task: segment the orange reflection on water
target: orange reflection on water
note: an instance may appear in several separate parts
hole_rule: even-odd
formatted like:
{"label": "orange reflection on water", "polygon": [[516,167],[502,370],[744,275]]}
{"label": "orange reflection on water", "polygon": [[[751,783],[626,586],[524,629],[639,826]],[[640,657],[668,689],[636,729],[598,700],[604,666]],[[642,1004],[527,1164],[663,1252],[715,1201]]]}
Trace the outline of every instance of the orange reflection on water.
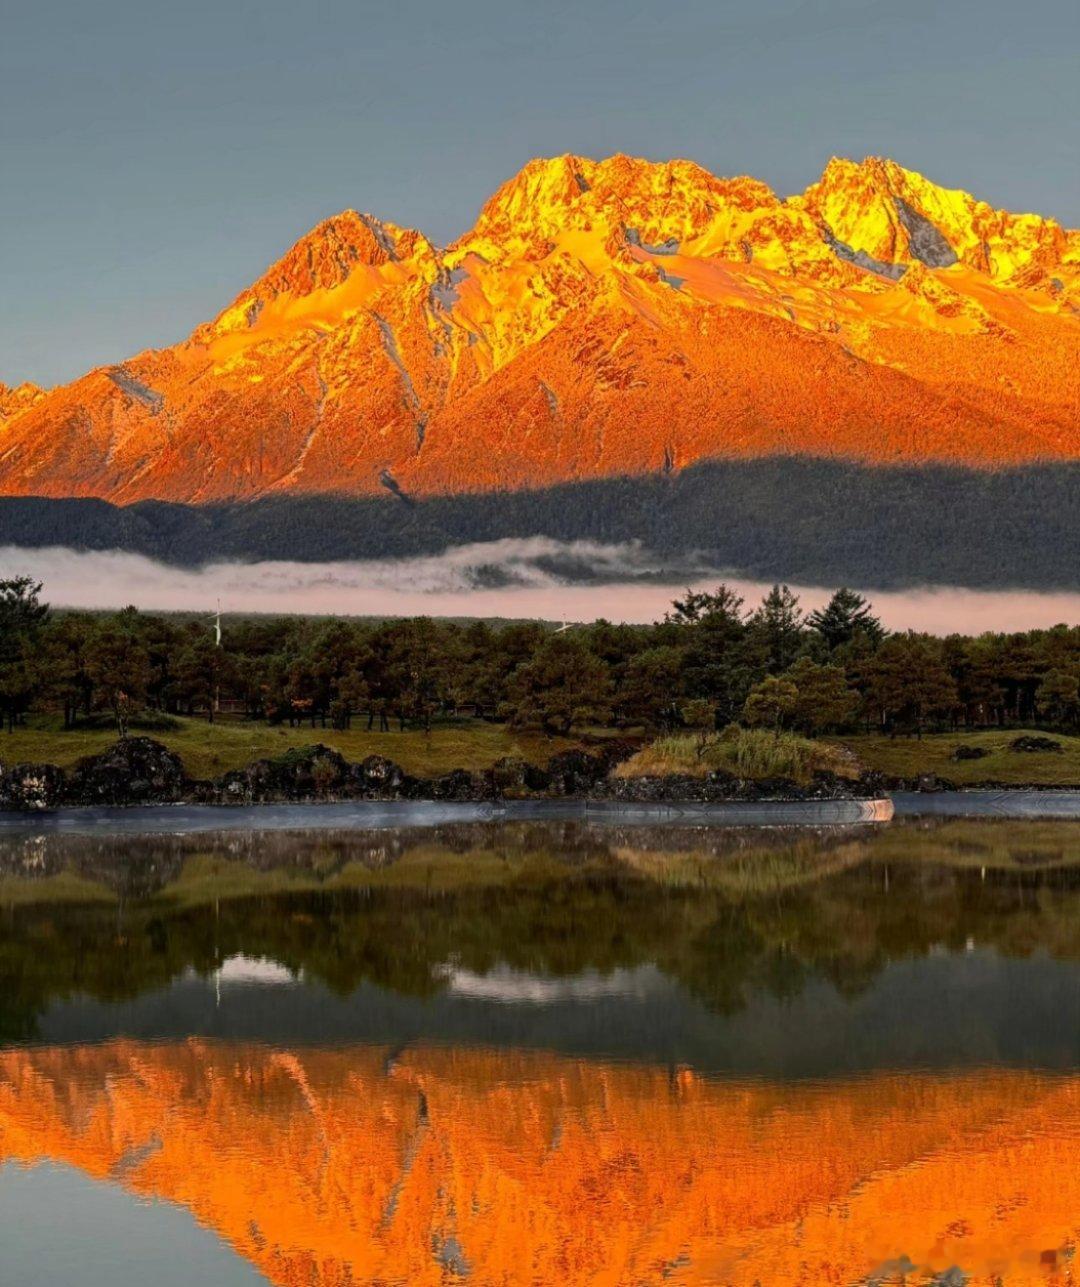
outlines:
{"label": "orange reflection on water", "polygon": [[1065,1285],[1080,1226],[1080,1078],[999,1071],[950,1075],[876,1075],[849,1081],[806,1084],[716,1081],[692,1074],[516,1052],[420,1048],[399,1054],[371,1047],[297,1052],[193,1041],[167,1046],[120,1042],[94,1047],[10,1051],[0,1054],[0,1162],[53,1159],[141,1194],[181,1203],[277,1284],[443,1283],[467,1274],[472,1283],[719,1283],[733,1287],[853,1284],[877,1271],[882,1282],[915,1281],[958,1265],[978,1284]]}

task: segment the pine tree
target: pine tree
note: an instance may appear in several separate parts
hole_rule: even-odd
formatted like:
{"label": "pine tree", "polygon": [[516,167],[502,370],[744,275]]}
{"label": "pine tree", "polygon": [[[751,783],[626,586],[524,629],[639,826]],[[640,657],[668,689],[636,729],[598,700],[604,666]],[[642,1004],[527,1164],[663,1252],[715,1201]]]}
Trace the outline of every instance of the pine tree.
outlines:
{"label": "pine tree", "polygon": [[673,610],[666,614],[665,621],[670,624],[693,625],[708,622],[713,625],[724,624],[734,627],[740,627],[744,620],[744,600],[738,593],[722,582],[713,593],[694,591],[688,588],[684,599],[672,601]]}
{"label": "pine tree", "polygon": [[27,576],[0,581],[0,722],[6,720],[9,732],[13,731],[16,720],[23,716],[34,698],[46,684],[38,642],[41,633],[49,619],[49,607],[40,600],[42,586]]}
{"label": "pine tree", "polygon": [[781,677],[796,685],[797,699],[791,713],[791,722],[797,728],[807,733],[816,734],[830,728],[841,727],[852,721],[859,696],[849,685],[842,667],[831,665],[819,665],[808,657],[802,657]]}
{"label": "pine tree", "polygon": [[751,620],[752,631],[763,650],[766,667],[770,673],[777,674],[791,667],[800,652],[804,638],[804,620],[798,597],[785,585],[774,585]]}
{"label": "pine tree", "polygon": [[849,642],[860,632],[866,636],[876,645],[884,638],[885,632],[880,620],[873,614],[872,607],[866,598],[847,588],[840,588],[833,595],[826,607],[810,613],[806,619],[807,626],[819,634],[831,650]]}
{"label": "pine tree", "polygon": [[742,597],[725,584],[720,584],[713,593],[687,591],[686,598],[676,601],[664,621],[664,627],[678,626],[678,631],[667,632],[672,643],[685,649],[682,671],[684,695],[690,698],[708,700],[715,707],[719,724],[728,723],[736,718],[757,675],[756,669],[747,648],[748,627]]}

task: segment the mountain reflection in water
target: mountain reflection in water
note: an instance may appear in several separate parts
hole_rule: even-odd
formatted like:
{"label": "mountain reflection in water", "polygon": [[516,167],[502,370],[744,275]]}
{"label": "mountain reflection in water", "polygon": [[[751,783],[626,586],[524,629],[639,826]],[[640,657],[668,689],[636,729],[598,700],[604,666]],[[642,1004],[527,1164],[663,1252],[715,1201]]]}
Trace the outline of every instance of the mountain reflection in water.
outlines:
{"label": "mountain reflection in water", "polygon": [[0,844],[0,1267],[2,1271],[4,1164],[58,1163],[136,1195],[177,1203],[274,1283],[717,1283],[735,1287],[940,1281],[1065,1287],[1080,1229],[1080,823],[954,820],[808,832],[526,824],[454,826],[413,833],[5,838]]}

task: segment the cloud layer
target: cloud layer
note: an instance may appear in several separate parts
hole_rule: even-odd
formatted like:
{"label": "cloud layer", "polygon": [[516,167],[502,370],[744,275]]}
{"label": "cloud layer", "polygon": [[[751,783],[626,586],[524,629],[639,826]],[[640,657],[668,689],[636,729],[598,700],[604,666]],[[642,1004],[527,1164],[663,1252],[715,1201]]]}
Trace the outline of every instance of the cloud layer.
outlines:
{"label": "cloud layer", "polygon": [[[382,561],[218,563],[195,570],[179,570],[130,553],[0,547],[0,576],[28,574],[43,582],[47,599],[56,606],[109,609],[132,603],[144,610],[213,611],[219,602],[225,612],[529,618],[647,622],[660,618],[688,581],[697,588],[711,588],[723,578],[754,605],[770,587],[702,569],[670,572],[638,545],[611,545],[532,538],[455,547],[437,556]],[[1021,630],[1080,620],[1080,594],[1021,591],[974,591],[951,587],[868,593],[888,627],[942,633]],[[808,610],[826,601],[831,588],[793,586]]]}

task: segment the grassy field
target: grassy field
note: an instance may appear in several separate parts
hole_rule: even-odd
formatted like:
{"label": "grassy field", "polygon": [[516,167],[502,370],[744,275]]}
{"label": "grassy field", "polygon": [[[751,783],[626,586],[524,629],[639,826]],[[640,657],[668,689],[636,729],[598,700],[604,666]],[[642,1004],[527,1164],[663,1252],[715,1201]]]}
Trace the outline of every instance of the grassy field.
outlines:
{"label": "grassy field", "polygon": [[[1033,730],[1016,730],[924,735],[923,739],[869,735],[814,741],[784,733],[778,741],[768,732],[749,730],[709,739],[702,752],[697,738],[685,734],[657,739],[616,771],[622,776],[677,773],[700,776],[717,767],[749,778],[782,776],[805,782],[817,769],[829,769],[845,776],[859,773],[860,766],[892,776],[913,779],[929,772],[962,786],[985,782],[1045,786],[1080,786],[1080,737],[1052,735],[1062,745],[1062,752],[1017,752],[1009,746],[1019,736],[1048,736]],[[985,749],[989,754],[974,760],[953,760],[953,754],[960,745]]]}
{"label": "grassy field", "polygon": [[[844,738],[844,742],[869,769],[900,777],[915,778],[921,774],[932,773],[963,786],[988,781],[1019,785],[1080,786],[1080,737],[1040,734],[1033,730],[1014,729],[1005,731],[965,732],[954,734],[926,734],[921,740],[911,737],[891,739],[877,735]],[[1019,753],[1009,749],[1010,742],[1025,733],[1051,737],[1062,744],[1062,752]],[[955,761],[952,756],[959,745],[983,748],[990,752],[985,758]]]}
{"label": "grassy field", "polygon": [[[381,733],[365,731],[363,724],[347,731],[309,727],[271,727],[265,724],[178,719],[176,730],[147,732],[179,755],[193,778],[211,778],[260,758],[277,756],[288,749],[320,742],[334,748],[350,760],[358,761],[372,754],[382,754],[398,762],[407,772],[422,776],[438,775],[456,768],[479,771],[505,756],[516,756],[535,763],[544,763],[552,754],[581,744],[574,740],[511,731],[502,726],[474,720],[436,726],[429,735],[419,731]],[[39,717],[12,733],[0,732],[0,763],[51,763],[67,768],[83,757],[102,752],[116,740],[111,728],[64,731],[58,719]]]}
{"label": "grassy field", "polygon": [[[854,768],[844,748],[849,748],[863,766],[897,777],[915,778],[929,772],[963,786],[988,781],[1019,785],[1080,786],[1080,738],[1054,734],[1063,752],[1022,753],[1009,750],[1009,744],[1025,730],[949,734],[926,734],[922,739],[865,735],[844,738],[842,747],[785,736],[776,747],[770,734],[744,734],[747,746],[717,739],[704,757],[697,754],[695,737],[660,738],[626,765],[622,773],[703,773],[716,766],[748,776],[791,776],[801,780],[818,767],[848,773]],[[387,755],[415,775],[436,775],[457,768],[480,770],[509,755],[540,764],[556,753],[582,744],[574,738],[547,738],[538,733],[510,731],[503,725],[467,720],[437,725],[429,735],[419,731],[369,733],[360,725],[346,732],[305,725],[295,728],[229,721],[210,725],[204,720],[176,719],[174,729],[147,732],[179,754],[192,778],[210,778],[263,757],[275,757],[288,749],[323,742],[355,762],[371,754]],[[11,734],[0,731],[0,763],[43,762],[69,767],[83,757],[103,751],[115,741],[114,731],[105,727],[64,731],[58,718],[41,716]],[[955,761],[951,757],[959,745],[982,747],[991,753],[980,759]],[[758,763],[761,749],[769,753]]]}

